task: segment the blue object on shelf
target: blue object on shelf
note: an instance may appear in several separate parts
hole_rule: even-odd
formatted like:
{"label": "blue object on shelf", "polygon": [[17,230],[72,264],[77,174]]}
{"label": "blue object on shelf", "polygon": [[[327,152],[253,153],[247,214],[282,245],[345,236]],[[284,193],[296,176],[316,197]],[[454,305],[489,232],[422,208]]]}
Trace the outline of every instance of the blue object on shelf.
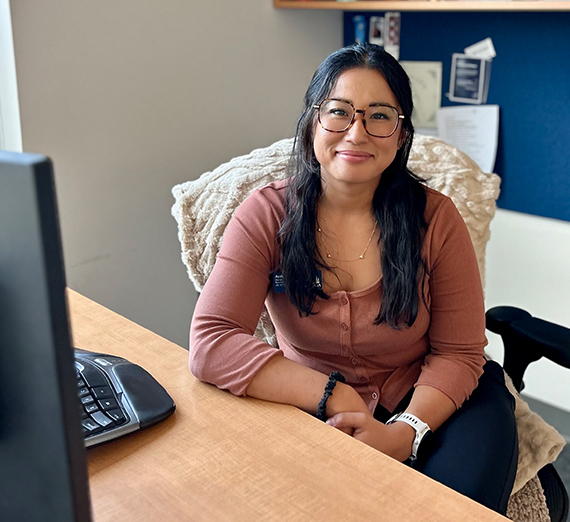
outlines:
{"label": "blue object on shelf", "polygon": [[354,26],[355,41],[359,43],[364,43],[366,40],[366,18],[361,15],[355,15],[352,19]]}

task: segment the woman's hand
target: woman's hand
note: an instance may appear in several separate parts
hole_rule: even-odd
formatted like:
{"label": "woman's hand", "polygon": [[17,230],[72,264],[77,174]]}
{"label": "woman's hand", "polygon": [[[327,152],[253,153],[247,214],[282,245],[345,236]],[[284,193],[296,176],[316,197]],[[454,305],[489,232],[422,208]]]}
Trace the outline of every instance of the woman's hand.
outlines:
{"label": "woman's hand", "polygon": [[401,462],[405,461],[411,455],[412,445],[415,436],[415,430],[408,425],[402,422],[396,422],[390,425],[386,425],[374,419],[372,415],[359,412],[345,412],[334,415],[327,420],[328,424],[345,432],[350,434],[351,430],[353,437],[371,446],[385,454]]}
{"label": "woman's hand", "polygon": [[[373,418],[371,413],[360,395],[350,386],[344,383],[338,382],[327,402],[326,412],[328,419],[342,413],[359,413]],[[338,429],[352,436],[354,431],[351,426],[341,427],[339,425]]]}

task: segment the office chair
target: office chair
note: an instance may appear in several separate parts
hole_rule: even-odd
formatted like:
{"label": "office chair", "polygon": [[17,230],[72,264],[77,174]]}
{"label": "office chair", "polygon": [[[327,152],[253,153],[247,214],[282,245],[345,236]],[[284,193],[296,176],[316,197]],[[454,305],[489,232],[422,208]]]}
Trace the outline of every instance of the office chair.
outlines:
{"label": "office chair", "polygon": [[[285,139],[265,148],[257,149],[246,155],[235,158],[198,178],[176,186],[172,190],[175,200],[172,213],[178,224],[178,232],[182,250],[182,260],[197,291],[201,291],[214,265],[225,228],[239,204],[256,188],[286,177],[293,139]],[[408,164],[411,170],[424,179],[427,185],[451,197],[467,225],[477,258],[483,283],[485,270],[485,248],[490,235],[489,224],[495,212],[501,178],[494,174],[486,174],[466,155],[452,146],[432,137],[415,136]],[[528,449],[524,469],[519,468],[509,504],[509,516],[518,522],[546,522],[548,518],[548,506],[553,505],[553,512],[565,513],[565,492],[558,489],[550,491],[550,482],[544,482],[550,500],[546,500],[537,472],[556,458],[564,443],[559,434],[531,411],[514,390],[518,407],[522,402],[527,408],[533,430],[545,435],[541,440],[541,447],[533,451],[533,439],[524,446]],[[261,315],[255,335],[273,345],[277,345],[273,326],[265,309]],[[517,419],[520,440],[526,438]],[[547,439],[548,451],[544,451],[542,442]]]}
{"label": "office chair", "polygon": [[[504,360],[503,367],[505,371],[511,378],[516,389],[520,392],[524,387],[523,379],[524,373],[529,364],[543,357],[570,369],[570,329],[533,317],[527,311],[509,306],[500,306],[488,310],[486,314],[486,327],[491,331],[498,334],[502,337],[504,348]],[[544,492],[550,516],[552,522],[565,522],[568,516],[569,504],[568,493],[556,470],[552,464],[548,464],[537,473]]]}

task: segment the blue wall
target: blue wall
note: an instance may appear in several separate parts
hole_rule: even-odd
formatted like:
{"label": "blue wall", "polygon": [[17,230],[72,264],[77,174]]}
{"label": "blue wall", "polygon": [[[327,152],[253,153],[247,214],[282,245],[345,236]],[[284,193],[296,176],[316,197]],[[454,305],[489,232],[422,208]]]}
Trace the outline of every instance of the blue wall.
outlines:
{"label": "blue wall", "polygon": [[[441,61],[443,65],[442,106],[457,105],[447,99],[452,54],[487,37],[492,38],[497,54],[492,64],[491,79],[487,103],[500,105],[500,126],[499,141],[495,171],[502,177],[501,192],[498,204],[501,208],[570,221],[570,12],[542,13],[503,12],[489,13],[414,13],[402,12],[400,60]],[[367,18],[381,13],[348,13],[344,15],[345,44],[353,43],[354,39],[353,15],[363,15]]]}

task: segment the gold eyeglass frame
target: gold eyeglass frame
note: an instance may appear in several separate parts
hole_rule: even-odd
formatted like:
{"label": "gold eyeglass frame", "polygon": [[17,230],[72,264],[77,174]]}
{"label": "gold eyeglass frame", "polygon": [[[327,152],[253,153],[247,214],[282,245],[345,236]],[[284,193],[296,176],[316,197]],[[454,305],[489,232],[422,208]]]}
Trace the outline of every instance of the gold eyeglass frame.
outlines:
{"label": "gold eyeglass frame", "polygon": [[[385,104],[378,104],[373,106],[387,107],[395,110],[398,115],[398,119],[394,129],[390,134],[381,136],[370,133],[366,125],[365,113],[369,106],[364,109],[356,109],[352,103],[344,99],[332,98],[327,98],[317,105],[313,105],[313,109],[318,109],[317,115],[320,126],[327,132],[340,133],[348,131],[352,126],[358,113],[362,114],[363,118],[363,125],[367,134],[373,137],[383,138],[387,138],[393,135],[398,128],[401,120],[405,119],[405,115],[399,113],[398,108]],[[341,130],[331,130],[326,128],[321,121],[321,115],[320,111],[322,104],[329,101],[337,101],[346,103],[352,107],[353,111],[352,119],[345,129]]]}

